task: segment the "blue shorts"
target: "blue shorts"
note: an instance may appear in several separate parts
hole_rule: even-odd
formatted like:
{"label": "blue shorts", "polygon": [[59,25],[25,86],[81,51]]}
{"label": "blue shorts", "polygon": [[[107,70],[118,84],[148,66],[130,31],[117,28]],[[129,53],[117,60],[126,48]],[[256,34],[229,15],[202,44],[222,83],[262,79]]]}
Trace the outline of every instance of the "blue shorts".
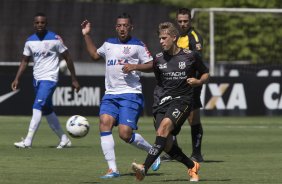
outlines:
{"label": "blue shorts", "polygon": [[119,126],[117,125],[122,124],[129,126],[134,130],[138,129],[137,123],[144,106],[144,98],[142,94],[128,93],[126,94],[106,94],[102,99],[100,106],[100,111],[99,115],[106,114],[107,114],[113,117],[116,121],[115,126]]}
{"label": "blue shorts", "polygon": [[42,111],[43,115],[47,115],[52,113],[53,111],[52,97],[57,85],[57,82],[45,80],[38,81],[34,79],[33,82],[34,89],[36,97],[35,98],[33,106],[34,109],[37,109]]}

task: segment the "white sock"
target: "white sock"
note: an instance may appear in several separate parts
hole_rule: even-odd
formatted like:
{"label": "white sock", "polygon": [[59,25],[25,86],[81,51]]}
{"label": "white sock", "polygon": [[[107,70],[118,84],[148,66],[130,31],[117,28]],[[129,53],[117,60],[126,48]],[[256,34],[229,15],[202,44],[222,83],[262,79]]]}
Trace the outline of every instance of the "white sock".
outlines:
{"label": "white sock", "polygon": [[24,141],[24,144],[27,146],[31,146],[32,144],[33,138],[40,124],[42,116],[42,111],[41,111],[37,109],[33,109],[33,112],[32,119],[31,119],[28,131],[28,133]]}
{"label": "white sock", "polygon": [[47,121],[51,129],[54,131],[61,141],[66,142],[68,139],[66,135],[63,131],[63,129],[62,129],[58,119],[55,113],[53,111],[51,114],[47,115],[46,116]]}
{"label": "white sock", "polygon": [[101,132],[100,135],[101,135],[100,140],[101,138],[101,145],[104,156],[106,161],[107,161],[109,169],[112,169],[113,172],[116,172],[117,170],[116,160],[115,155],[115,150],[114,152],[115,143],[112,134],[112,132]]}
{"label": "white sock", "polygon": [[133,133],[132,136],[131,141],[130,139],[130,144],[138,148],[147,151],[145,152],[149,152],[150,148],[152,147],[141,135],[137,133]]}

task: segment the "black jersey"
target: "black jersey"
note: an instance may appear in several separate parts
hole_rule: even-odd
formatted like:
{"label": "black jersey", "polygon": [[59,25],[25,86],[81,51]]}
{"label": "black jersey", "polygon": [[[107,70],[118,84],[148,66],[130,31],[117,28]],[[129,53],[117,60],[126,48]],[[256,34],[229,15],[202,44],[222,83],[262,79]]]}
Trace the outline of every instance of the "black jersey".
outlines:
{"label": "black jersey", "polygon": [[196,52],[186,49],[181,49],[179,53],[173,56],[170,55],[165,52],[160,53],[155,56],[153,65],[154,71],[157,81],[157,85],[154,91],[154,102],[153,107],[154,109],[174,99],[178,99],[180,98],[184,100],[190,101],[193,95],[193,88],[188,84],[186,80],[194,76],[197,71],[201,75],[205,73],[208,73],[208,69],[203,63],[200,56]]}

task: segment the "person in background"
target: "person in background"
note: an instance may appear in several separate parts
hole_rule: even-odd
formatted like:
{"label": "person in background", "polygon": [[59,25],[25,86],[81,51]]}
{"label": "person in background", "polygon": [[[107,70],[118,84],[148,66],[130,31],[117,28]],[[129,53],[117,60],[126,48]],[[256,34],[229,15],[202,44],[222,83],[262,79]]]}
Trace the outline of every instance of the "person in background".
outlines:
{"label": "person in background", "polygon": [[18,148],[31,148],[34,136],[39,127],[43,115],[45,116],[51,129],[56,133],[60,140],[60,144],[56,147],[59,149],[71,146],[71,142],[61,127],[58,119],[53,109],[52,101],[52,97],[58,83],[59,67],[59,57],[62,57],[67,63],[68,68],[71,74],[72,84],[77,93],[79,91],[80,87],[76,77],[74,65],[67,48],[63,43],[61,38],[56,34],[46,29],[47,25],[47,18],[45,14],[41,13],[37,13],[34,17],[34,25],[35,33],[28,38],[25,44],[23,54],[19,68],[15,78],[11,85],[12,90],[18,90],[20,79],[31,58],[34,62],[33,71],[33,83],[35,94],[35,98],[33,106],[33,111],[27,135],[22,141],[13,143]]}

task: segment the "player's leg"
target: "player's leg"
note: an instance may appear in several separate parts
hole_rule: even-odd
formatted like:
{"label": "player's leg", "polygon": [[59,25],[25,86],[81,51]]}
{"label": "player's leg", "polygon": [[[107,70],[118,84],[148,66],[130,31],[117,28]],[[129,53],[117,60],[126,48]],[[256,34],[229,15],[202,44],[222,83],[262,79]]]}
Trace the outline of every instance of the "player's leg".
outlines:
{"label": "player's leg", "polygon": [[148,154],[145,160],[144,164],[142,164],[132,163],[132,168],[133,170],[136,174],[136,179],[141,181],[142,180],[143,180],[149,169],[162,152],[166,148],[168,139],[169,141],[170,139],[172,143],[172,137],[170,136],[169,140],[168,137],[170,133],[170,132],[173,128],[173,124],[171,120],[168,118],[163,118],[159,124],[158,122],[159,126],[157,130],[157,135],[154,144],[148,153]]}
{"label": "player's leg", "polygon": [[193,159],[195,161],[199,162],[203,162],[204,160],[202,156],[201,149],[202,140],[203,134],[203,130],[200,117],[200,109],[198,108],[196,109],[194,109],[190,114],[188,120],[191,127],[192,148],[193,152],[192,150],[191,159]]}
{"label": "player's leg", "polygon": [[[130,144],[138,148],[147,152],[151,149],[152,146],[145,140],[141,134],[132,131],[138,129],[137,123],[140,115],[143,109],[143,95],[141,94],[125,94],[120,96],[119,105],[120,103],[119,114],[119,135],[121,139]],[[154,163],[151,170],[155,171],[159,169],[160,165],[160,158],[158,158]]]}
{"label": "player's leg", "polygon": [[115,153],[115,144],[114,139],[112,133],[112,129],[116,122],[116,119],[118,119],[118,108],[113,101],[114,100],[112,95],[105,95],[102,100],[100,107],[100,121],[99,125],[100,135],[101,146],[105,159],[106,160],[108,165],[108,169],[107,173],[103,176],[100,177],[105,179],[118,177],[120,176],[119,172],[117,168]]}
{"label": "player's leg", "polygon": [[60,140],[60,142],[58,146],[57,145],[57,149],[59,149],[67,147],[71,147],[71,142],[70,140],[64,132],[55,113],[53,112],[47,115],[46,116],[47,121],[51,129],[53,130]]}
{"label": "player's leg", "polygon": [[203,136],[203,129],[200,117],[200,109],[202,106],[201,100],[200,95],[201,97],[201,92],[202,86],[194,88],[193,100],[194,100],[193,106],[193,110],[190,114],[188,118],[188,121],[191,127],[191,132],[192,146],[192,150],[191,159],[198,162],[203,162],[204,160],[202,156],[201,149],[202,140]]}
{"label": "player's leg", "polygon": [[33,83],[35,94],[36,95],[33,106],[33,110],[32,117],[30,122],[28,131],[27,135],[23,140],[19,142],[15,142],[14,145],[19,148],[28,148],[32,146],[32,142],[36,132],[37,131],[41,121],[42,115],[42,109],[44,105],[44,98],[46,95],[44,88],[44,85],[41,85],[41,82],[39,81],[34,80]]}
{"label": "player's leg", "polygon": [[59,145],[56,147],[59,149],[66,147],[70,147],[71,146],[71,142],[63,131],[63,130],[56,115],[53,111],[52,97],[57,85],[57,83],[52,81],[41,81],[40,84],[42,86],[40,89],[40,91],[44,91],[43,95],[38,98],[42,100],[42,112],[44,116],[45,114],[48,123],[50,127],[56,134],[59,137],[60,141]]}

